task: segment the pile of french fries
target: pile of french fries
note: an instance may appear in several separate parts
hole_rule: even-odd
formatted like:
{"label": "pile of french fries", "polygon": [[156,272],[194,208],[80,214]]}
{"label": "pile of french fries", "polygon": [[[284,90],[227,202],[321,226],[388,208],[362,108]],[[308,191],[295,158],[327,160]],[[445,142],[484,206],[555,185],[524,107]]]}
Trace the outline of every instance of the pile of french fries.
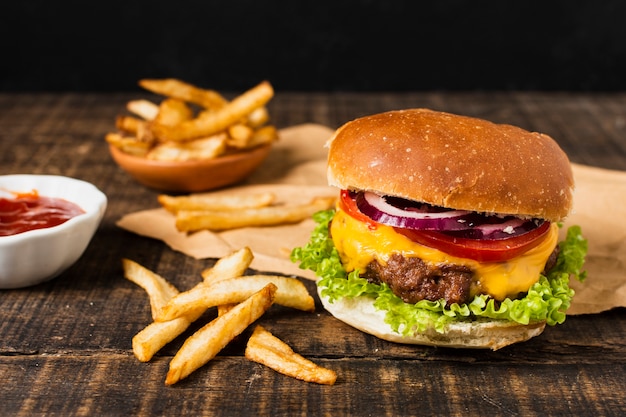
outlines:
{"label": "pile of french fries", "polygon": [[311,217],[315,212],[332,208],[336,202],[336,197],[313,197],[309,202],[296,204],[275,204],[276,196],[270,192],[262,193],[238,194],[222,194],[200,193],[183,196],[174,196],[161,194],[157,198],[162,207],[175,216],[177,230],[183,232],[193,232],[201,230],[219,231],[245,227],[254,227],[273,226],[283,224],[296,223]]}
{"label": "pile of french fries", "polygon": [[[216,317],[189,337],[185,341],[171,361],[165,380],[165,385],[173,385],[210,361],[231,341],[261,317],[274,303],[303,311],[314,312],[314,300],[302,282],[294,278],[270,275],[244,275],[253,258],[253,252],[246,247],[218,260],[212,267],[201,272],[202,280],[191,289],[181,292],[164,278],[133,261],[126,259],[122,260],[125,277],[144,289],[149,297],[153,322],[134,336],[132,340],[133,353],[140,362],[148,362],[162,348],[181,334],[209,309],[215,307],[217,311]],[[260,325],[256,325],[246,345],[245,358],[264,365],[280,373],[304,381],[322,384],[333,385],[337,377],[334,371],[320,366],[296,353],[285,343]]]}
{"label": "pile of french fries", "polygon": [[153,93],[164,96],[163,100],[158,103],[143,99],[129,101],[126,107],[131,115],[119,115],[116,119],[116,132],[109,132],[106,136],[106,141],[124,152],[154,160],[171,161],[183,161],[215,158],[220,156],[252,149],[259,146],[269,144],[278,139],[277,128],[271,124],[266,104],[273,98],[274,92],[270,82],[264,81],[229,101],[216,91],[199,87],[174,78],[164,79],[143,79],[138,82],[140,86]]}

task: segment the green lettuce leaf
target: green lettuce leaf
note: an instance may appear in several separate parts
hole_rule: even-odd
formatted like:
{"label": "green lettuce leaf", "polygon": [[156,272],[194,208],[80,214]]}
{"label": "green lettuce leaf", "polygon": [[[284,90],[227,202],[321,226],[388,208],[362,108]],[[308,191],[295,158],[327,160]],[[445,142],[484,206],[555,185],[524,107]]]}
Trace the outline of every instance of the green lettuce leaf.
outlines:
{"label": "green lettuce leaf", "polygon": [[587,250],[587,240],[583,238],[580,226],[569,226],[565,240],[559,243],[560,249],[558,259],[555,266],[546,276],[541,275],[539,281],[532,286],[524,298],[512,300],[508,298],[499,303],[485,295],[478,295],[470,303],[448,305],[443,301],[429,301],[425,300],[412,304],[405,303],[391,291],[386,284],[373,284],[360,277],[358,270],[347,274],[341,263],[339,254],[329,235],[329,224],[336,212],[332,209],[316,213],[313,217],[317,224],[311,234],[310,240],[305,246],[294,248],[290,258],[302,269],[312,270],[319,278],[317,282],[323,296],[331,302],[344,297],[350,298],[364,296],[373,298],[375,307],[386,312],[386,321],[397,333],[406,334],[415,330],[422,331],[432,327],[443,333],[446,324],[463,321],[471,321],[481,318],[505,320],[524,324],[545,320],[549,326],[563,323],[575,291],[569,287],[570,276],[582,281],[586,278],[586,272],[582,270]]}

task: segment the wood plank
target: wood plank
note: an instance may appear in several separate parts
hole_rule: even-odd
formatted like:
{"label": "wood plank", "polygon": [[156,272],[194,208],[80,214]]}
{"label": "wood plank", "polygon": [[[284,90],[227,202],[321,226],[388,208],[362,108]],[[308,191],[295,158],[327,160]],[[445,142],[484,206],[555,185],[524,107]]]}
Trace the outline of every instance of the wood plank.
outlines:
{"label": "wood plank", "polygon": [[[131,350],[131,338],[151,321],[147,297],[142,289],[123,278],[116,256],[110,256],[98,270],[98,274],[87,279],[82,267],[54,281],[31,289],[15,290],[0,303],[0,316],[12,318],[0,322],[0,333],[15,336],[0,339],[0,352],[7,354],[57,354],[61,352],[102,351],[122,352]],[[568,363],[595,363],[609,359],[620,360],[626,358],[626,341],[622,338],[626,331],[626,316],[622,308],[600,314],[568,317],[564,324],[546,328],[542,335],[526,343],[514,345],[500,351],[462,351],[396,344],[370,337],[335,319],[322,309],[312,281],[302,280],[316,300],[316,313],[306,313],[274,305],[260,322],[305,355],[321,355],[331,357],[338,355],[378,355],[408,358],[420,355],[433,360],[446,359],[465,361],[512,361],[521,360],[537,363],[554,361],[553,352],[560,352],[558,361]],[[173,354],[185,338],[215,315],[214,308],[170,346],[164,349],[163,354]],[[176,264],[179,268],[198,271],[187,273],[195,278],[206,263],[178,255]],[[181,288],[191,287],[192,282],[181,285],[178,279],[174,283]],[[158,243],[151,240],[153,252],[157,250]],[[125,256],[122,248],[118,256]]]}
{"label": "wood plank", "polygon": [[4,414],[16,416],[51,415],[273,415],[376,415],[387,416],[410,415],[478,415],[488,410],[491,415],[617,415],[618,410],[624,410],[623,395],[625,363],[595,365],[593,371],[581,364],[530,364],[435,362],[409,358],[399,361],[394,359],[366,357],[355,359],[316,359],[317,363],[336,370],[340,376],[334,386],[317,385],[288,378],[260,365],[238,357],[219,357],[171,388],[163,384],[169,361],[161,357],[153,363],[140,363],[127,355],[109,355],[75,356],[0,357],[0,368],[5,381],[20,381],[19,385],[7,383],[2,392]]}
{"label": "wood plank", "polygon": [[[163,275],[182,290],[197,283],[200,271],[215,261],[192,259],[172,250],[160,242],[123,231],[114,224],[123,214],[157,206],[156,192],[138,185],[112,162],[103,138],[127,100],[142,96],[135,93],[95,94],[0,94],[0,173],[43,173],[75,176],[97,184],[109,196],[109,206],[101,227],[82,258],[59,278],[39,286],[0,292],[0,377],[6,382],[0,392],[0,409],[3,415],[340,415],[578,415],[611,416],[626,413],[626,340],[626,309],[619,308],[599,314],[568,317],[564,324],[547,328],[540,337],[496,351],[447,349],[395,344],[366,335],[332,318],[317,301],[316,313],[304,313],[275,306],[259,321],[305,357],[337,371],[338,383],[331,387],[305,383],[278,374],[243,357],[247,332],[241,335],[214,360],[172,388],[163,385],[169,361],[186,337],[214,314],[212,310],[184,334],[162,350],[150,363],[138,363],[131,351],[131,337],[150,321],[149,303],[143,290],[123,277],[120,258],[127,257]],[[352,118],[394,108],[423,107],[477,116],[549,133],[565,148],[572,161],[626,171],[626,93],[605,94],[492,92],[310,93],[280,92],[271,103],[272,120],[280,127],[312,122],[335,127]],[[315,284],[304,281],[313,294]]]}

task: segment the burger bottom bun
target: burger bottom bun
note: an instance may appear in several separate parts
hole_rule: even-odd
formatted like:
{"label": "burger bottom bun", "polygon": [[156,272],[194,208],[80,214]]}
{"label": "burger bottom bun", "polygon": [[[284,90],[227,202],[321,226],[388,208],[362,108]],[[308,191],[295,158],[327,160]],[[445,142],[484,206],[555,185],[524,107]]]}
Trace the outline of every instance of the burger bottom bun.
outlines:
{"label": "burger bottom bun", "polygon": [[375,309],[372,298],[360,297],[351,299],[344,298],[331,302],[320,294],[322,289],[318,286],[318,293],[325,309],[338,319],[355,328],[384,340],[398,343],[458,348],[489,349],[496,350],[512,344],[525,341],[542,333],[545,327],[545,321],[532,323],[525,325],[508,321],[480,320],[469,323],[455,323],[447,325],[443,333],[430,329],[424,332],[406,336],[396,333],[385,321],[385,312]]}

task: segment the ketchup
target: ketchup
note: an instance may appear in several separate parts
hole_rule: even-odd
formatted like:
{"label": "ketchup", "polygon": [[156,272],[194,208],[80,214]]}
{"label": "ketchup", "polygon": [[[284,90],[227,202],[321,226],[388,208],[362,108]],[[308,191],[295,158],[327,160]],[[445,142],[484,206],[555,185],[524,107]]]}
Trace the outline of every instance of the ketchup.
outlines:
{"label": "ketchup", "polygon": [[35,191],[29,193],[17,194],[15,198],[11,199],[7,198],[0,198],[0,236],[7,236],[21,233],[32,230],[52,227],[61,224],[78,215],[85,211],[75,204],[60,198],[56,198],[41,196]]}

